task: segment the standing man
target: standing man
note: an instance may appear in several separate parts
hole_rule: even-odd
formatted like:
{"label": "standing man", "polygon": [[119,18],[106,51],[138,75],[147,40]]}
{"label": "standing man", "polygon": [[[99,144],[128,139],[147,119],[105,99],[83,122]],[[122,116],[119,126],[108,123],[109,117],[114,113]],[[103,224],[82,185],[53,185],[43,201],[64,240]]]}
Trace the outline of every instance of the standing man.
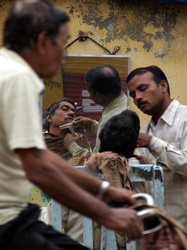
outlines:
{"label": "standing man", "polygon": [[46,130],[44,133],[44,138],[47,145],[49,149],[53,151],[62,157],[66,160],[68,160],[73,157],[78,157],[92,154],[91,153],[91,148],[90,143],[84,135],[77,132],[72,135],[70,129],[61,129],[60,126],[68,123],[72,123],[75,117],[76,110],[76,106],[73,100],[66,97],[61,100],[57,102],[52,104],[47,111],[45,124]]}
{"label": "standing man", "polygon": [[[5,22],[3,38],[3,47],[0,51],[0,147],[0,188],[1,192],[0,199],[0,243],[1,249],[11,250],[30,249],[40,250],[44,249],[49,250],[70,249],[82,250],[87,248],[72,240],[67,236],[56,231],[38,220],[40,211],[37,205],[27,203],[31,182],[40,188],[47,194],[59,202],[87,216],[113,230],[125,232],[130,239],[140,238],[141,234],[141,220],[132,209],[122,208],[118,209],[110,208],[104,203],[115,201],[125,201],[131,204],[136,203],[131,197],[132,193],[122,189],[115,188],[92,176],[74,168],[55,153],[47,149],[43,138],[39,105],[40,98],[45,90],[40,78],[50,78],[55,75],[66,56],[65,46],[69,36],[68,23],[68,17],[65,12],[45,0],[23,0],[15,3]],[[102,201],[97,198],[98,194],[102,195]]]}
{"label": "standing man", "polygon": [[164,173],[165,203],[165,209],[180,221],[183,225],[187,227],[187,197],[186,193],[187,187],[187,107],[181,104],[176,100],[170,98],[170,90],[168,81],[162,70],[156,66],[151,66],[143,68],[137,68],[130,73],[127,78],[127,82],[130,95],[133,99],[135,104],[142,112],[151,116],[151,122],[142,129],[143,133],[140,133],[137,145],[139,154],[149,157],[157,164],[159,164],[163,167]]}
{"label": "standing man", "polygon": [[85,80],[86,88],[90,94],[90,98],[97,104],[101,105],[105,108],[102,114],[100,121],[93,120],[89,118],[82,117],[82,116],[75,118],[75,124],[81,128],[90,130],[96,137],[96,144],[93,150],[94,154],[95,153],[99,152],[100,146],[100,142],[99,135],[104,125],[111,117],[120,113],[127,108],[127,97],[121,89],[121,84],[119,75],[117,71],[113,66],[109,65],[103,65],[101,66],[97,66],[90,69],[86,72],[85,76]]}

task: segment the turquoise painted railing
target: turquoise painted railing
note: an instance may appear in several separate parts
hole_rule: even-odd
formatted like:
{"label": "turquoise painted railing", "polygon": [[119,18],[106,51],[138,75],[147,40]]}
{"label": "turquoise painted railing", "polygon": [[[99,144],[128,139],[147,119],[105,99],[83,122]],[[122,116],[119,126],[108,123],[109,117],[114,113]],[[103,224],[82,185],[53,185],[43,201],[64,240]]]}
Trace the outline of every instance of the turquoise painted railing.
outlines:
{"label": "turquoise painted railing", "polygon": [[[154,165],[148,164],[150,165],[131,165],[131,170],[130,175],[132,182],[138,182],[153,181],[153,187],[154,191],[153,196],[154,200],[154,204],[162,209],[164,206],[164,187],[163,174],[162,167],[158,165]],[[114,232],[105,228],[106,227],[102,226],[101,235],[101,243],[100,250],[117,250],[116,242]],[[89,248],[93,250],[93,241],[92,220],[83,216],[83,234],[84,244]],[[53,225],[57,230],[62,231],[62,227],[61,210],[60,204],[53,200],[52,201],[52,217]],[[136,250],[136,241],[132,241],[126,244],[126,250]],[[90,173],[101,178],[103,176],[98,176],[98,172],[90,172]],[[77,166],[75,167],[85,171],[84,166]]]}

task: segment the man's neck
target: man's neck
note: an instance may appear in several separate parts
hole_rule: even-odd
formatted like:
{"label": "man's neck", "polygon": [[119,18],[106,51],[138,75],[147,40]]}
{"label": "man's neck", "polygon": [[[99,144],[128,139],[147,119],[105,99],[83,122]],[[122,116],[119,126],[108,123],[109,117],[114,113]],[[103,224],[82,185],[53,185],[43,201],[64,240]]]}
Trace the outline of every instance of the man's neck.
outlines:
{"label": "man's neck", "polygon": [[111,99],[108,98],[104,101],[106,102],[102,104],[103,107],[107,107],[115,98]]}
{"label": "man's neck", "polygon": [[168,100],[164,102],[161,107],[159,111],[160,112],[158,112],[152,116],[152,119],[155,124],[156,125],[161,116],[162,116],[167,109],[170,104],[171,103],[173,99],[169,98],[170,99],[166,99]]}

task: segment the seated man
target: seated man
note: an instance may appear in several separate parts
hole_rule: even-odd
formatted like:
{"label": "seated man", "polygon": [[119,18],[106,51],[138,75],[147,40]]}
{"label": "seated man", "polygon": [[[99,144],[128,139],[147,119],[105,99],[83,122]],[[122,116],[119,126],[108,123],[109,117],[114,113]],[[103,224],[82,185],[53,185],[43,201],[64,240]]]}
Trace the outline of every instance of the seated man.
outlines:
{"label": "seated man", "polygon": [[44,111],[45,113],[44,123],[43,125],[45,130],[44,133],[44,138],[49,149],[51,149],[62,157],[67,160],[73,157],[89,155],[91,151],[90,143],[84,135],[80,133],[71,134],[69,129],[60,129],[60,126],[73,121],[76,113],[76,106],[73,100],[69,98],[64,98],[57,102],[52,104],[48,109]]}
{"label": "seated man", "polygon": [[[146,158],[139,156],[134,155],[134,150],[135,150],[139,132],[140,128],[140,123],[138,115],[134,112],[129,110],[126,110],[121,113],[109,119],[104,126],[100,134],[101,145],[100,149],[100,153],[94,154],[90,156],[80,157],[74,157],[68,161],[74,165],[83,165],[85,164],[88,171],[89,172],[95,169],[101,170],[104,175],[105,179],[110,182],[110,184],[117,187],[121,187],[131,189],[133,188],[129,176],[129,172],[130,168],[128,162],[135,161],[136,164],[144,163],[148,163]],[[62,223],[65,227],[64,228],[65,232],[74,239],[80,242],[83,242],[83,233],[82,216],[72,210],[66,208],[62,206]],[[100,250],[100,225],[94,223],[94,250]],[[121,236],[116,233],[116,237],[118,245],[118,249],[125,249],[125,235]],[[50,203],[47,210],[43,216],[43,220],[47,223],[51,224],[51,205]],[[135,189],[140,192],[146,192],[145,187],[139,183],[140,187],[137,183]]]}
{"label": "seated man", "polygon": [[[57,102],[52,104],[48,109],[43,111],[43,122],[44,138],[48,148],[55,152],[65,159],[67,160],[73,157],[77,156],[81,156],[90,155],[91,151],[90,143],[86,137],[82,134],[77,132],[73,135],[71,134],[69,129],[60,129],[60,126],[73,121],[76,113],[76,106],[73,100],[66,97],[61,100]],[[82,220],[81,216],[77,213],[73,211],[62,205],[63,223],[65,232],[70,235],[73,235],[73,239],[78,240],[76,241],[82,242],[82,224]],[[51,224],[51,217],[47,210],[49,210],[44,206],[41,211],[41,220],[45,221],[47,224]],[[51,201],[48,206],[50,211]]]}

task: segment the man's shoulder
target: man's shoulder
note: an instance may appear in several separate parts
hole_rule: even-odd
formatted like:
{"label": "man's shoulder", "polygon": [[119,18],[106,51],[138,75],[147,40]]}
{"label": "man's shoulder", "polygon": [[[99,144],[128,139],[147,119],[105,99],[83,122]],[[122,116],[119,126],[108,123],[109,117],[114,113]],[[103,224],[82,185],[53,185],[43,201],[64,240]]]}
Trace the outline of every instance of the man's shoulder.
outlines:
{"label": "man's shoulder", "polygon": [[0,62],[1,66],[0,70],[3,71],[7,71],[5,70],[9,71],[12,70],[13,72],[17,72],[25,70],[25,67],[17,62],[13,60],[8,58],[4,58],[3,56],[0,56]]}
{"label": "man's shoulder", "polygon": [[10,79],[14,79],[18,77],[23,77],[23,75],[29,75],[29,77],[31,76],[29,70],[23,65],[15,61],[10,59],[0,57],[0,63],[1,67],[0,68],[0,72],[2,77],[0,78],[3,80]]}
{"label": "man's shoulder", "polygon": [[121,92],[119,96],[118,96],[113,100],[114,106],[117,102],[118,105],[127,105],[127,97],[124,92]]}
{"label": "man's shoulder", "polygon": [[179,103],[178,109],[183,111],[186,112],[187,112],[187,105],[186,105]]}
{"label": "man's shoulder", "polygon": [[[1,86],[4,86],[12,88],[15,85],[17,89],[18,87],[18,83],[20,87],[21,86],[23,85],[27,88],[32,86],[36,86],[35,87],[38,92],[40,92],[43,90],[44,86],[41,80],[25,60],[15,53],[13,55],[15,54],[15,58],[14,56],[11,57],[12,54],[8,55],[5,54],[7,53],[1,53],[2,50],[0,50],[0,71],[1,77],[0,82]],[[15,84],[16,81],[16,85]]]}
{"label": "man's shoulder", "polygon": [[33,71],[29,65],[20,55],[13,51],[9,50],[5,48],[1,48],[0,51],[0,63],[1,67],[0,68],[0,72],[4,74],[2,75],[5,77],[15,77],[24,74],[31,76],[34,74]]}
{"label": "man's shoulder", "polygon": [[183,104],[179,103],[180,102],[174,99],[172,102],[172,104],[170,108],[168,108],[168,114],[172,116],[171,117],[173,116],[175,120],[177,119],[181,121],[186,121],[187,119],[187,106]]}
{"label": "man's shoulder", "polygon": [[125,94],[123,93],[121,93],[121,95],[117,97],[110,103],[109,104],[105,109],[102,114],[102,117],[109,117],[109,118],[115,115],[117,115],[123,111],[127,109],[127,98]]}

